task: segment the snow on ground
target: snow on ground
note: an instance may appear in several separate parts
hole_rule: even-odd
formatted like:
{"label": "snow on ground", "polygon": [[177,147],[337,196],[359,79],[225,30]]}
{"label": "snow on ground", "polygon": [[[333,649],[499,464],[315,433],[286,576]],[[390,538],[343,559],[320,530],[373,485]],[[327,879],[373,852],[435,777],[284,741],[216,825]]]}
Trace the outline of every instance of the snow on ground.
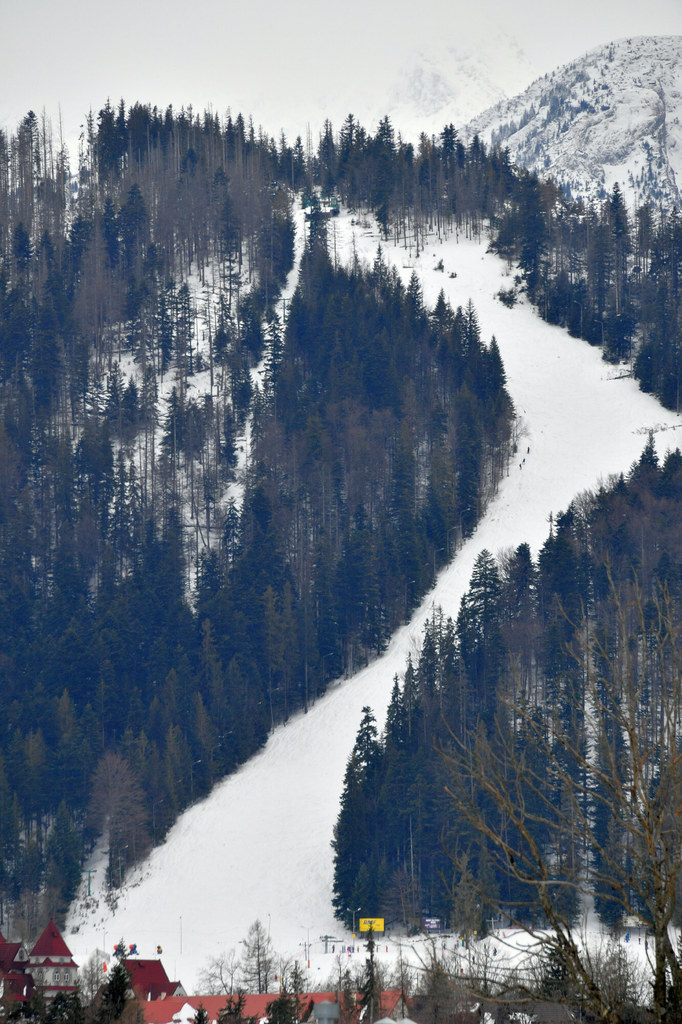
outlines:
{"label": "snow on ground", "polygon": [[[287,276],[287,280],[280,296],[281,308],[278,312],[283,328],[286,321],[287,310],[297,285],[305,237],[305,215],[302,207],[293,211],[295,230],[293,267]],[[235,479],[228,487],[226,493],[226,502],[231,500],[239,510],[243,500],[245,477],[251,440],[252,417],[250,413],[246,419],[243,435],[237,438],[237,463],[235,469]],[[267,351],[258,364],[251,372],[252,387],[262,390],[265,382]]]}
{"label": "snow on ground", "polygon": [[[244,482],[251,436],[252,416],[248,414],[242,433],[236,439],[236,463],[232,480],[224,488],[208,520],[200,495],[202,470],[195,461],[192,474],[184,459],[180,458],[179,486],[185,541],[185,554],[189,562],[189,581],[196,580],[195,570],[200,553],[217,543],[230,501],[239,509],[243,500]],[[187,397],[200,404],[207,397],[214,399],[225,392],[225,367],[215,363],[211,372],[210,344],[219,321],[220,305],[227,298],[217,262],[210,261],[200,270],[195,264],[183,282],[188,287],[192,320],[192,342],[195,371],[186,379]],[[156,380],[157,399],[153,451],[161,452],[170,411],[172,391],[181,392],[185,372],[174,358],[164,373],[159,370]],[[304,210],[298,208],[292,212],[296,231],[293,265],[281,294],[278,315],[283,320],[296,287],[304,245]],[[144,386],[139,354],[130,350],[120,342],[113,361],[121,377],[120,387],[122,394],[130,380],[134,381],[140,394]],[[134,463],[138,481],[145,481],[145,476],[154,460],[147,458],[146,443],[124,448],[126,457]],[[253,388],[263,389],[267,352],[250,373]],[[239,277],[242,301],[250,290],[252,279],[246,259]],[[110,384],[110,369],[103,372],[101,383],[103,397]],[[237,305],[236,288],[231,313],[235,315]],[[190,602],[193,598],[191,582],[186,596]],[[121,339],[125,331],[124,325],[119,325]]]}
{"label": "snow on ground", "polygon": [[[67,919],[65,937],[80,964],[97,948],[110,953],[118,939],[136,943],[141,957],[154,956],[160,944],[168,974],[181,980],[188,992],[196,991],[198,976],[210,959],[234,948],[239,957],[241,942],[257,917],[268,928],[275,951],[283,957],[303,956],[304,944],[311,943],[310,987],[328,980],[341,947],[354,941],[334,918],[331,906],[332,838],[346,762],[352,748],[364,705],[371,705],[381,728],[395,673],[402,674],[408,654],[419,646],[425,622],[435,605],[455,617],[478,553],[485,547],[494,553],[526,541],[536,554],[548,534],[549,516],[565,508],[576,494],[629,467],[640,456],[648,431],[655,430],[659,452],[678,446],[680,419],[637,390],[635,382],[601,361],[599,351],[542,322],[524,301],[509,310],[495,295],[512,283],[507,264],[486,252],[486,242],[460,236],[431,242],[418,256],[381,242],[385,259],[394,261],[407,282],[413,269],[421,276],[426,303],[432,305],[442,287],[454,308],[473,300],[484,341],[497,337],[520,422],[519,452],[474,536],[464,544],[409,623],[396,633],[384,655],[349,679],[337,681],[314,706],[274,731],[263,750],[180,818],[161,847],[128,879],[112,912],[104,900],[104,858],[93,858],[92,898],[87,901],[87,880]],[[345,213],[332,222],[334,251],[373,260],[380,240],[375,231]],[[380,954],[395,954],[399,939],[395,935],[379,946]],[[319,936],[335,937],[326,948]]]}

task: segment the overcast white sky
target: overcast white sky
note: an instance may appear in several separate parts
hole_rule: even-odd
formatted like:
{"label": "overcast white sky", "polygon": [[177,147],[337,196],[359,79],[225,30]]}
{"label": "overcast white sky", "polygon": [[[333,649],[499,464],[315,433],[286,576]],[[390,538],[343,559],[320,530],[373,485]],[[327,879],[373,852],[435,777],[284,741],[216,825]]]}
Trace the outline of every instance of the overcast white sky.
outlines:
{"label": "overcast white sky", "polygon": [[[598,45],[628,35],[682,35],[682,0],[517,0],[516,4],[487,0],[393,0],[350,0],[334,5],[318,0],[292,0],[284,5],[264,0],[206,0],[202,4],[165,0],[121,0],[106,4],[99,0],[0,0],[3,45],[0,63],[0,128],[11,132],[29,109],[47,113],[55,122],[59,109],[70,141],[89,108],[96,114],[107,99],[146,102],[165,108],[192,104],[195,109],[250,114],[274,136],[282,124],[289,135],[302,134],[327,108],[335,126],[339,110],[362,115],[361,103],[374,108],[410,55],[436,47],[455,47],[493,31],[504,31],[517,40],[534,71],[528,81]],[[502,74],[491,60],[491,75]]]}

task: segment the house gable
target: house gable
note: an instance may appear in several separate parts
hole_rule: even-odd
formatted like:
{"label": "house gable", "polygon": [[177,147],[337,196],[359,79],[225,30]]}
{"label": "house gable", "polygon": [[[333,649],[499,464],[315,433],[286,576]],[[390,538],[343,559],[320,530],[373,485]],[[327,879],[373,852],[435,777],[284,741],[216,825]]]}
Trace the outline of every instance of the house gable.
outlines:
{"label": "house gable", "polygon": [[28,955],[25,970],[32,972],[34,984],[42,990],[44,997],[48,1000],[52,999],[60,992],[68,993],[76,991],[78,982],[78,966],[74,961],[71,953],[54,921],[50,921]]}
{"label": "house gable", "polygon": [[51,919],[32,949],[29,957],[30,963],[39,963],[49,959],[57,963],[72,962],[72,955],[54,921]]}
{"label": "house gable", "polygon": [[128,958],[124,963],[129,974],[131,986],[135,995],[138,999],[149,1000],[163,999],[187,995],[179,981],[170,981],[161,960],[149,960]]}

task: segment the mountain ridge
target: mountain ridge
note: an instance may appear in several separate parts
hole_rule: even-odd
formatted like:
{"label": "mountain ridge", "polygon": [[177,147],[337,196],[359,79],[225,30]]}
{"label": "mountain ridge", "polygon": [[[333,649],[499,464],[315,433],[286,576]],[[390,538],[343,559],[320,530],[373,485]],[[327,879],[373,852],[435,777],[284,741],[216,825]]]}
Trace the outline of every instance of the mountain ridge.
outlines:
{"label": "mountain ridge", "polygon": [[468,122],[462,134],[469,141],[476,135],[489,145],[499,144],[508,149],[512,162],[547,177],[551,175],[569,197],[597,201],[610,192],[616,182],[631,202],[679,202],[682,183],[682,36],[640,36],[613,41],[598,47],[538,79],[512,99],[500,101]]}

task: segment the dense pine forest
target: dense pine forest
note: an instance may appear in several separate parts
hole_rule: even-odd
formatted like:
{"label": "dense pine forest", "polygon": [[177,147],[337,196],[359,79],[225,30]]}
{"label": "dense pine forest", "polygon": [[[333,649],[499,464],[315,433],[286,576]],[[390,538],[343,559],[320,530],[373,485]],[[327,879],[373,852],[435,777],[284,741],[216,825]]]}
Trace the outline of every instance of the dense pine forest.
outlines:
{"label": "dense pine forest", "polygon": [[[674,217],[640,209],[632,222],[617,191],[599,210],[568,205],[553,186],[512,168],[504,151],[461,142],[453,125],[413,146],[396,136],[387,117],[371,135],[350,115],[337,132],[327,123],[316,146],[266,137],[243,119],[120,104],[87,119],[75,167],[46,124],[29,112],[14,134],[0,133],[0,564],[0,701],[6,727],[0,749],[0,925],[7,914],[29,936],[45,911],[62,912],[78,885],[84,849],[107,828],[112,899],[130,864],[163,837],[179,811],[257,750],[275,724],[316,699],[330,679],[352,671],[376,654],[418,601],[461,537],[469,536],[514,449],[513,412],[495,339],[482,338],[474,308],[425,307],[416,276],[406,287],[378,253],[372,265],[339,266],[322,218],[309,218],[297,290],[285,309],[279,298],[294,263],[295,222],[304,194],[333,194],[354,211],[376,217],[384,235],[420,249],[433,235],[490,230],[494,247],[520,267],[515,290],[526,289],[543,316],[604,347],[606,359],[630,358],[643,386],[674,407],[677,401],[679,225]],[[404,830],[389,856],[367,861],[371,899],[390,900],[408,920],[419,902],[445,914],[437,857],[428,868],[426,831],[437,832],[435,788],[420,782],[419,768],[408,803],[409,859]],[[502,646],[481,644],[473,609],[471,627],[434,622],[431,646],[441,649],[441,630],[470,661],[462,729],[493,713],[504,658]],[[408,729],[430,751],[436,723],[430,697]],[[339,909],[346,908],[363,867],[351,858],[339,887]],[[359,759],[374,759],[371,718]],[[397,765],[384,797],[402,799]],[[534,576],[520,552],[510,574]],[[554,535],[570,548],[563,523]]]}
{"label": "dense pine forest", "polygon": [[[679,523],[682,498],[682,457],[677,449],[659,464],[651,439],[628,475],[576,498],[557,519],[535,561],[525,543],[495,558],[485,549],[478,555],[470,585],[455,622],[436,610],[426,625],[418,658],[407,663],[403,681],[395,680],[384,735],[378,736],[372,709],[366,708],[346,770],[341,810],[335,832],[335,905],[341,918],[349,906],[418,928],[426,915],[468,933],[489,928],[490,906],[501,905],[513,916],[539,928],[546,923],[526,887],[499,860],[497,850],[452,797],[464,779],[452,780],[466,761],[459,753],[484,735],[504,765],[498,781],[513,793],[522,773],[524,816],[509,816],[504,828],[508,852],[525,848],[514,829],[522,820],[540,847],[561,840],[563,848],[547,881],[567,921],[579,917],[578,886],[565,885],[579,873],[587,880],[596,846],[600,883],[594,887],[595,910],[607,925],[621,924],[626,902],[613,894],[619,882],[617,863],[629,882],[631,904],[648,920],[649,911],[641,890],[654,890],[654,854],[645,853],[651,880],[638,878],[637,849],[629,855],[628,833],[606,765],[611,760],[629,801],[632,775],[624,751],[638,739],[643,751],[649,741],[656,761],[655,735],[668,712],[666,664],[678,661],[672,637],[660,638],[657,611],[664,600],[670,623],[679,624],[682,593],[682,566]],[[586,631],[598,638],[602,667],[622,659],[624,623],[635,664],[638,701],[630,732],[617,730],[606,683],[600,683],[599,712],[589,710],[592,693],[584,650]],[[572,783],[591,829],[568,831],[562,812],[562,789],[552,770],[555,757]],[[499,812],[479,778],[468,774],[471,801],[491,823]],[[594,728],[598,784],[589,786],[579,771]],[[661,763],[646,784],[652,800],[672,800],[669,813],[676,813],[676,797],[656,789],[657,779],[666,779]],[[660,643],[666,655],[653,667],[645,651],[658,652]],[[630,690],[623,684],[616,705]],[[681,911],[673,897],[674,919]]]}
{"label": "dense pine forest", "polygon": [[[375,655],[418,600],[447,556],[448,542],[471,531],[512,450],[512,410],[495,341],[483,344],[474,308],[425,310],[416,278],[406,289],[378,253],[373,266],[338,267],[327,252],[323,224],[309,224],[298,289],[286,312],[278,300],[293,260],[295,189],[316,189],[324,168],[316,155],[260,136],[238,116],[234,121],[121,104],[88,121],[77,166],[71,173],[65,150],[55,151],[50,127],[29,113],[14,136],[0,139],[0,210],[1,498],[2,705],[6,724],[0,775],[0,910],[29,935],[44,911],[61,912],[77,886],[85,845],[106,830],[112,895],[131,863],[162,838],[179,811],[256,750],[273,726],[323,693],[327,681]],[[397,146],[387,125],[379,138],[354,139],[352,172],[363,208],[381,208]],[[235,471],[247,428],[252,445],[235,492]],[[461,168],[466,177],[485,173],[486,160],[480,154]],[[251,372],[263,360],[262,387]],[[420,218],[409,230],[427,231]]]}

